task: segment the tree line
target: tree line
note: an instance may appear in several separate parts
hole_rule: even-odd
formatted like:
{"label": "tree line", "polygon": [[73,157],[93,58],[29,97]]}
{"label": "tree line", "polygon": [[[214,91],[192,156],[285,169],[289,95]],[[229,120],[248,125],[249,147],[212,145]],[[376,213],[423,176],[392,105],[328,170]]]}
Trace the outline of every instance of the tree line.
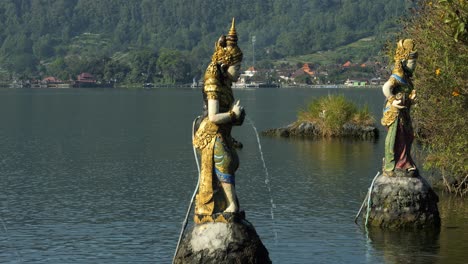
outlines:
{"label": "tree line", "polygon": [[[243,48],[247,64],[252,61],[253,53],[252,39],[255,35],[255,60],[274,60],[285,57],[332,49],[368,36],[386,36],[388,32],[395,32],[399,26],[398,19],[413,4],[405,0],[263,0],[223,0],[217,1],[197,0],[4,0],[0,2],[0,67],[14,74],[32,76],[55,75],[65,79],[82,71],[87,71],[105,79],[116,79],[127,82],[185,82],[201,75],[210,58],[215,40],[222,34],[227,34],[232,16],[236,18],[239,37],[239,45]],[[379,51],[379,47],[371,52]]]}

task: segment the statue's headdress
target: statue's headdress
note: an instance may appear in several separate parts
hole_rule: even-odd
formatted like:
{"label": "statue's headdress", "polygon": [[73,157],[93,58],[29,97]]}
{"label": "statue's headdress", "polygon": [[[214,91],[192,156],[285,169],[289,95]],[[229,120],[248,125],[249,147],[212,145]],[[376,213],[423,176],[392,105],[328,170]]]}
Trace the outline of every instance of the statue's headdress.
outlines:
{"label": "statue's headdress", "polygon": [[415,49],[415,44],[412,39],[403,39],[398,41],[396,50],[394,58],[395,62],[395,67],[393,71],[393,72],[402,76],[403,74],[404,63],[411,59],[417,59],[418,54],[416,50]]}
{"label": "statue's headdress", "polygon": [[241,62],[243,57],[243,53],[237,45],[238,38],[235,27],[235,22],[234,17],[232,21],[231,27],[227,36],[222,35],[215,44],[215,51],[212,57],[212,62],[219,63],[226,66],[230,66],[237,63]]}
{"label": "statue's headdress", "polygon": [[405,39],[403,40],[399,40],[397,44],[397,47],[395,57],[394,56],[395,61],[399,61],[404,60],[413,59],[417,57],[417,52],[415,49],[415,45],[412,39]]}

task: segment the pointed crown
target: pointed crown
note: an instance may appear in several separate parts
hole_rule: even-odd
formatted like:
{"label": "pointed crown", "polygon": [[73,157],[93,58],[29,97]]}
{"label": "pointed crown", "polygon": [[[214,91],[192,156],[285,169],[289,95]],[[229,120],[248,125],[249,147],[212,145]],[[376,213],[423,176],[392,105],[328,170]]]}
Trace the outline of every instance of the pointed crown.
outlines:
{"label": "pointed crown", "polygon": [[228,34],[227,39],[228,44],[231,43],[237,44],[237,40],[238,40],[236,31],[235,26],[235,18],[232,19],[231,27]]}
{"label": "pointed crown", "polygon": [[238,38],[235,27],[235,19],[233,18],[232,22],[231,27],[227,36],[222,35],[215,44],[215,51],[212,57],[212,62],[220,63],[229,66],[233,65],[242,61],[243,55],[242,51],[240,49],[237,45]]}

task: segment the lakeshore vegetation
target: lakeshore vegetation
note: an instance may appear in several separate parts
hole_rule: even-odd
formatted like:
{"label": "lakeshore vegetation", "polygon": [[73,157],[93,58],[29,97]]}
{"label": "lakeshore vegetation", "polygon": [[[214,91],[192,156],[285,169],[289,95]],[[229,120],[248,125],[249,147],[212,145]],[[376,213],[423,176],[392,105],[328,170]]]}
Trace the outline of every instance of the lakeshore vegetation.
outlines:
{"label": "lakeshore vegetation", "polygon": [[448,191],[461,195],[468,195],[468,122],[467,118],[468,100],[468,34],[467,30],[468,16],[468,2],[464,0],[451,0],[429,1],[420,1],[411,19],[407,21],[401,36],[415,39],[419,53],[418,64],[415,75],[415,86],[418,95],[417,102],[413,110],[413,121],[416,128],[418,140],[423,143],[425,156],[424,165],[427,169],[434,169],[437,174],[442,176],[442,182]]}

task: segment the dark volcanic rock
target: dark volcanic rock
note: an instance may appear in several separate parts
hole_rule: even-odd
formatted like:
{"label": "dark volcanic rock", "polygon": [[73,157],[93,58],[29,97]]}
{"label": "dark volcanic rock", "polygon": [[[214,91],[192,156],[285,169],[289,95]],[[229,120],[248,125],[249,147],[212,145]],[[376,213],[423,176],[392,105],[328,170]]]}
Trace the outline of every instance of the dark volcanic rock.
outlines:
{"label": "dark volcanic rock", "polygon": [[[273,129],[269,129],[262,132],[262,135],[269,136],[292,137],[321,137],[322,133],[321,129],[315,123],[311,122],[297,122],[287,125],[289,126]],[[347,137],[365,139],[373,139],[378,137],[378,128],[371,126],[361,126],[350,123],[343,124],[343,126],[341,131],[339,135],[332,135],[338,137]]]}
{"label": "dark volcanic rock", "polygon": [[[433,190],[424,178],[415,173],[415,177],[399,177],[397,176],[391,177],[380,175],[376,180],[372,189],[371,196],[371,203],[368,222],[370,226],[377,226],[389,229],[409,229],[440,228],[440,218],[437,205],[438,201],[438,196]],[[366,218],[366,212],[362,215]]]}
{"label": "dark volcanic rock", "polygon": [[247,220],[243,220],[238,223],[209,223],[193,226],[186,234],[181,243],[174,262],[180,264],[185,263],[198,264],[216,263],[263,264],[271,263],[268,252],[262,243],[253,226]]}

